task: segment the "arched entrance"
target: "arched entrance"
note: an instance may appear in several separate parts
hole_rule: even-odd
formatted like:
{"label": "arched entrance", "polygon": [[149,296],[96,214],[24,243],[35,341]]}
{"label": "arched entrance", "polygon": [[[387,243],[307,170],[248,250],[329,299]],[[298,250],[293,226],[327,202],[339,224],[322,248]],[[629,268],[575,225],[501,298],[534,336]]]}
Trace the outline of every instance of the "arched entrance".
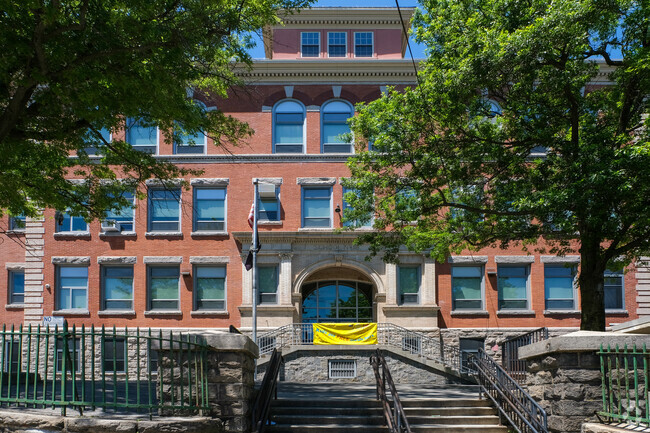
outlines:
{"label": "arched entrance", "polygon": [[332,322],[373,322],[373,309],[372,300],[373,286],[366,282],[350,280],[326,280],[305,283],[302,288],[302,323]]}

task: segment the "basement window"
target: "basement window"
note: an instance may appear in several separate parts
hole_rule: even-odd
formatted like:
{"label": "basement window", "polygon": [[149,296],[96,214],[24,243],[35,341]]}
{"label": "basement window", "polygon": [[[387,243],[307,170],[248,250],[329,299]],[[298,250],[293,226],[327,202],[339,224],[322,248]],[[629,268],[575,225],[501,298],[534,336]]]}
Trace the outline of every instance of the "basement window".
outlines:
{"label": "basement window", "polygon": [[332,379],[349,378],[355,378],[357,375],[356,360],[329,360],[329,373],[328,377]]}

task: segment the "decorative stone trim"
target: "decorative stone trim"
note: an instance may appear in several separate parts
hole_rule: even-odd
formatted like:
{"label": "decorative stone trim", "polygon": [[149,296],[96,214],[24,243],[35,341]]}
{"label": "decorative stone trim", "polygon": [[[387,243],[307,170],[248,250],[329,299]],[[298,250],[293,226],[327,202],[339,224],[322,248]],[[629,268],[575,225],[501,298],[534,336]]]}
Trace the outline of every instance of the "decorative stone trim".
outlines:
{"label": "decorative stone trim", "polygon": [[8,262],[6,263],[5,264],[5,269],[8,270],[23,270],[26,268],[26,264],[24,263],[16,263]]}
{"label": "decorative stone trim", "polygon": [[548,256],[544,255],[540,257],[542,263],[580,263],[580,256]]}
{"label": "decorative stone trim", "polygon": [[174,187],[178,187],[182,186],[183,182],[183,179],[171,179],[163,181],[159,179],[149,179],[145,181],[145,183],[148,187],[168,187],[172,186]]}
{"label": "decorative stone trim", "polygon": [[261,183],[265,183],[277,185],[282,185],[283,181],[283,178],[279,177],[281,178],[257,178],[258,182]]}
{"label": "decorative stone trim", "polygon": [[498,310],[496,314],[497,314],[497,317],[520,316],[533,316],[535,315],[535,311],[531,310]]}
{"label": "decorative stone trim", "polygon": [[325,162],[342,163],[346,162],[349,158],[350,154],[307,154],[303,153],[289,154],[272,154],[257,154],[223,155],[216,154],[204,155],[161,155],[155,156],[155,159],[179,164],[186,163],[194,163],[199,164],[210,163],[217,164],[222,163],[227,164],[238,163],[263,163],[267,162],[278,163],[302,162],[307,163],[321,163]]}
{"label": "decorative stone trim", "polygon": [[226,256],[190,256],[190,264],[226,264],[230,262],[230,257]]}
{"label": "decorative stone trim", "polygon": [[270,106],[263,105],[262,108],[262,112],[270,112],[268,113],[272,112],[272,107]]}
{"label": "decorative stone trim", "polygon": [[225,186],[229,185],[229,178],[192,178],[189,183],[193,186],[209,186],[213,187],[218,186]]}
{"label": "decorative stone trim", "polygon": [[90,232],[85,231],[87,232],[64,232],[54,233],[54,239],[71,238],[90,238],[91,236]]}
{"label": "decorative stone trim", "polygon": [[489,316],[489,312],[485,310],[470,310],[466,311],[451,311],[451,316],[454,317],[468,316],[469,317],[487,317]]}
{"label": "decorative stone trim", "polygon": [[99,235],[100,238],[133,238],[137,237],[137,233],[133,231],[127,231],[123,232],[100,232]]}
{"label": "decorative stone trim", "polygon": [[80,309],[76,310],[57,310],[52,312],[52,315],[69,316],[90,316],[90,312],[86,309]]}
{"label": "decorative stone trim", "polygon": [[411,312],[421,314],[424,312],[436,312],[440,310],[440,307],[433,305],[386,305],[381,308],[385,312]]}
{"label": "decorative stone trim", "polygon": [[90,256],[55,256],[51,258],[52,264],[62,264],[79,265],[83,265],[90,266]]}
{"label": "decorative stone trim", "polygon": [[485,264],[488,260],[488,256],[450,256],[448,259],[448,263],[455,264]]}
{"label": "decorative stone trim", "polygon": [[581,310],[544,310],[543,314],[546,316],[550,316],[569,315],[577,315],[581,314]]}
{"label": "decorative stone trim", "polygon": [[176,232],[146,232],[145,235],[147,237],[182,237],[183,233],[179,231],[174,231]]}
{"label": "decorative stone trim", "polygon": [[520,264],[535,263],[535,256],[529,255],[524,256],[495,256],[495,262],[498,264]]}
{"label": "decorative stone trim", "polygon": [[6,304],[5,307],[6,310],[22,310],[25,308],[25,304],[23,303],[19,304],[17,303],[15,304]]}
{"label": "decorative stone trim", "polygon": [[133,310],[104,310],[102,311],[98,311],[98,313],[97,313],[99,317],[135,317],[137,313]]}
{"label": "decorative stone trim", "polygon": [[200,237],[219,236],[228,236],[228,231],[195,231],[191,232],[191,237]]}
{"label": "decorative stone trim", "polygon": [[143,264],[183,264],[183,256],[143,256]]}
{"label": "decorative stone trim", "polygon": [[164,311],[160,310],[162,311],[145,311],[144,313],[145,317],[163,317],[167,316],[172,317],[182,317],[183,313],[179,310],[174,310]]}
{"label": "decorative stone trim", "polygon": [[336,184],[336,178],[332,177],[298,177],[296,181],[298,185],[332,185]]}
{"label": "decorative stone trim", "polygon": [[98,264],[137,264],[137,256],[100,256],[96,258]]}
{"label": "decorative stone trim", "polygon": [[606,315],[627,315],[630,313],[625,309],[606,309],[605,312]]}
{"label": "decorative stone trim", "polygon": [[203,310],[201,311],[191,311],[190,315],[193,317],[215,316],[225,316],[223,317],[229,316],[229,312],[226,310],[217,310],[211,311],[207,310]]}
{"label": "decorative stone trim", "polygon": [[306,111],[309,112],[320,112],[320,106],[314,105],[310,105],[306,107]]}
{"label": "decorative stone trim", "polygon": [[283,221],[258,221],[258,226],[283,226]]}

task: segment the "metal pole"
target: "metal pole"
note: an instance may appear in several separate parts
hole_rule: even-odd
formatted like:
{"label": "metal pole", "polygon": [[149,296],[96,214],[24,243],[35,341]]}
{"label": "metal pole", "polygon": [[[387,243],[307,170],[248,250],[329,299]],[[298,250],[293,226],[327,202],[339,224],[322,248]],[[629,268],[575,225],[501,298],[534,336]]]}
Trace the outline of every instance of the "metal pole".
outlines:
{"label": "metal pole", "polygon": [[[252,244],[251,248],[253,248],[252,257],[252,278],[253,282],[252,295],[252,338],[255,344],[258,344],[257,337],[257,314],[258,292],[257,252],[258,240],[257,224],[258,226],[258,180],[256,177],[253,181],[254,185],[254,198],[253,205],[254,209],[253,216],[253,223]],[[255,360],[254,379],[255,381],[257,377],[257,360]]]}

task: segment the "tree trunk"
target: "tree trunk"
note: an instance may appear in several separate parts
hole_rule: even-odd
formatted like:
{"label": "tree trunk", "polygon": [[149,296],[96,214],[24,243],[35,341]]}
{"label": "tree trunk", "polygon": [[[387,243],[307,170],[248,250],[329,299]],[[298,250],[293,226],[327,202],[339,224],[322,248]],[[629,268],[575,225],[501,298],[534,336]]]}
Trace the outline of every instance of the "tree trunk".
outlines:
{"label": "tree trunk", "polygon": [[580,271],[578,280],[581,302],[581,330],[598,331],[605,331],[606,322],[605,318],[604,295],[604,272],[606,268],[606,263],[601,255],[600,246],[600,242],[595,241],[591,242],[583,242],[580,250],[581,256]]}

